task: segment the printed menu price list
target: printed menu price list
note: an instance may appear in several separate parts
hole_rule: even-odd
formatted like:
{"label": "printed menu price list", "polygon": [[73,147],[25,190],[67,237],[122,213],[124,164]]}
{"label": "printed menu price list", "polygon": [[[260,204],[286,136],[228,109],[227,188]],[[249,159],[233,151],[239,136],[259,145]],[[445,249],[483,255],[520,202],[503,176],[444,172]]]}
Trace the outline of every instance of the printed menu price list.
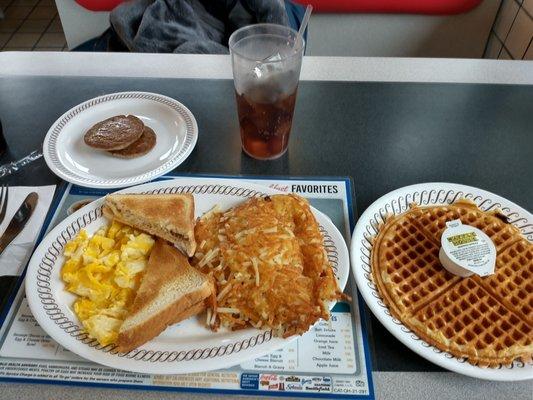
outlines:
{"label": "printed menu price list", "polygon": [[293,341],[285,347],[265,356],[257,358],[249,362],[241,364],[242,369],[258,371],[293,371],[319,373],[352,374],[356,371],[356,362],[351,312],[333,312],[329,321],[320,321],[309,332]]}
{"label": "printed menu price list", "polygon": [[3,342],[0,347],[0,357],[24,358],[46,360],[83,361],[83,359],[67,350],[58,344],[40,327],[31,313],[25,296],[21,302],[14,319]]}

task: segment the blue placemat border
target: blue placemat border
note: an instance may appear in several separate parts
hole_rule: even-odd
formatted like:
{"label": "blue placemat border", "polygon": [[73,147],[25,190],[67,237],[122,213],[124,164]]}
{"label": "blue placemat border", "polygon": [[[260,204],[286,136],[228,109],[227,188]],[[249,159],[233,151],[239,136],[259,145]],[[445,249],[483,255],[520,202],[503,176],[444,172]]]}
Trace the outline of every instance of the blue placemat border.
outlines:
{"label": "blue placemat border", "polygon": [[[70,386],[112,388],[119,389],[194,393],[247,395],[308,398],[331,398],[364,399],[370,400],[375,398],[372,376],[372,366],[367,331],[364,302],[358,291],[357,296],[363,340],[365,364],[369,391],[369,395],[356,395],[329,393],[308,393],[273,391],[265,391],[246,389],[221,389],[199,388],[147,385],[138,385],[82,382],[18,377],[0,377],[0,382],[13,382],[51,384]],[[350,231],[353,232],[355,225],[355,205],[352,200],[352,196],[355,196],[353,188],[351,177],[329,176],[288,176],[274,175],[270,176],[260,175],[223,175],[187,173],[171,173],[155,178],[155,181],[167,180],[182,177],[196,177],[226,179],[277,180],[341,181],[345,183]],[[87,188],[63,182],[58,187],[34,247],[34,249],[39,245],[67,190],[73,194],[99,194],[104,195],[117,189],[97,189]],[[27,268],[27,264],[11,292],[5,306],[0,315],[0,327],[4,323],[23,282]]]}

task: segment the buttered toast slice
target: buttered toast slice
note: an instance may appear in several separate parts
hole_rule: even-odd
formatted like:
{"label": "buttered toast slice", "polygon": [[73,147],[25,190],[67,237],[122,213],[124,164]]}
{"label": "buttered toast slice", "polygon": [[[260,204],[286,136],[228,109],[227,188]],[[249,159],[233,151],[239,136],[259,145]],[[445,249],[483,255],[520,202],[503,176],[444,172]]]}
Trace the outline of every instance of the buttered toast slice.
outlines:
{"label": "buttered toast slice", "polygon": [[196,243],[194,235],[194,197],[190,194],[111,194],[106,196],[103,211],[105,216],[118,221],[166,240],[172,243],[190,257],[195,253]]}
{"label": "buttered toast slice", "polygon": [[208,277],[189,265],[187,258],[174,247],[159,238],[154,245],[144,274],[129,314],[120,328],[117,343],[119,352],[128,352],[142,345],[158,335],[169,326],[199,313],[205,309],[205,300],[214,294],[215,289],[212,281]]}

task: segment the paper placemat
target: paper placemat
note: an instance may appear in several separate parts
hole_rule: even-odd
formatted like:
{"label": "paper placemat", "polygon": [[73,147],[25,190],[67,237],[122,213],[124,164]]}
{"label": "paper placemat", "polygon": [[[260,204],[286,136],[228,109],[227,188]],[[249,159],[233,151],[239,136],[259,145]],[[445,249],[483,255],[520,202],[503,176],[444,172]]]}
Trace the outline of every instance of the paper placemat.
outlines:
{"label": "paper placemat", "polygon": [[[260,394],[308,397],[373,399],[373,391],[369,350],[364,320],[361,316],[360,299],[356,291],[354,281],[350,278],[345,291],[354,299],[352,303],[338,302],[333,309],[330,322],[322,321],[301,337],[273,353],[224,370],[202,373],[178,375],[153,375],[132,373],[105,367],[85,360],[63,348],[51,339],[36,323],[26,302],[23,285],[18,291],[4,317],[0,333],[0,380],[74,384],[94,386],[126,387],[134,389],[190,391],[211,393]],[[329,217],[344,236],[348,245],[354,224],[351,200],[352,190],[349,178],[294,178],[216,177],[247,180],[288,192],[294,192],[308,198],[311,204]],[[86,200],[93,200],[106,194],[106,191],[83,188],[68,184],[61,188],[62,192],[52,207],[52,214],[43,228],[43,234],[67,216],[75,205]],[[169,175],[159,179],[171,179],[179,176]]]}

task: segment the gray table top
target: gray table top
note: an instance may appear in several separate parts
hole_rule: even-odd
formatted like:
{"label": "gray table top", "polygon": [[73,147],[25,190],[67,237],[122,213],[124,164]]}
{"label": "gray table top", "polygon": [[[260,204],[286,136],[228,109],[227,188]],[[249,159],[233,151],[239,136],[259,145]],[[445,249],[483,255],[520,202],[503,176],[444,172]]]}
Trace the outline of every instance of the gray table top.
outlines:
{"label": "gray table top", "polygon": [[[275,162],[258,162],[241,154],[232,82],[228,75],[227,57],[219,56],[158,57],[160,68],[150,77],[139,77],[139,69],[125,67],[122,77],[115,68],[116,56],[92,55],[99,67],[109,61],[109,76],[100,76],[101,69],[81,66],[85,56],[69,58],[37,55],[33,62],[42,57],[42,76],[36,76],[28,62],[32,56],[11,56],[8,72],[0,75],[0,114],[10,151],[6,159],[16,159],[39,147],[48,128],[57,117],[72,106],[97,95],[126,90],[141,90],[161,93],[178,99],[189,107],[198,120],[200,135],[197,146],[189,158],[177,171],[196,173],[283,175],[348,175],[353,177],[358,214],[383,194],[402,186],[426,181],[447,181],[472,185],[500,194],[529,210],[533,209],[531,114],[533,110],[533,70],[520,63],[509,64],[507,80],[490,68],[501,71],[501,64],[471,63],[449,60],[440,64],[432,60],[395,60],[391,65],[381,59],[382,72],[376,72],[376,60],[338,60],[338,71],[331,59],[313,59],[304,66],[288,154]],[[376,391],[379,398],[411,397],[430,398],[441,389],[460,398],[480,396],[527,398],[533,388],[530,382],[514,383],[489,383],[446,372],[417,356],[398,342],[372,316],[370,338],[373,345],[373,366]],[[157,398],[174,397],[193,398],[187,395],[76,388],[5,383],[2,388],[9,398],[34,398],[38,394],[58,398],[116,397]],[[40,159],[6,180],[12,184],[36,185],[60,182]],[[463,81],[477,65],[484,76],[470,78],[475,84]],[[362,69],[368,81],[361,81],[349,66]],[[439,79],[431,79],[427,69],[432,69]],[[413,71],[419,70],[424,80],[417,79]],[[222,70],[210,68],[214,65],[222,66]],[[172,74],[173,61],[178,69]],[[393,67],[405,72],[400,75]]]}

